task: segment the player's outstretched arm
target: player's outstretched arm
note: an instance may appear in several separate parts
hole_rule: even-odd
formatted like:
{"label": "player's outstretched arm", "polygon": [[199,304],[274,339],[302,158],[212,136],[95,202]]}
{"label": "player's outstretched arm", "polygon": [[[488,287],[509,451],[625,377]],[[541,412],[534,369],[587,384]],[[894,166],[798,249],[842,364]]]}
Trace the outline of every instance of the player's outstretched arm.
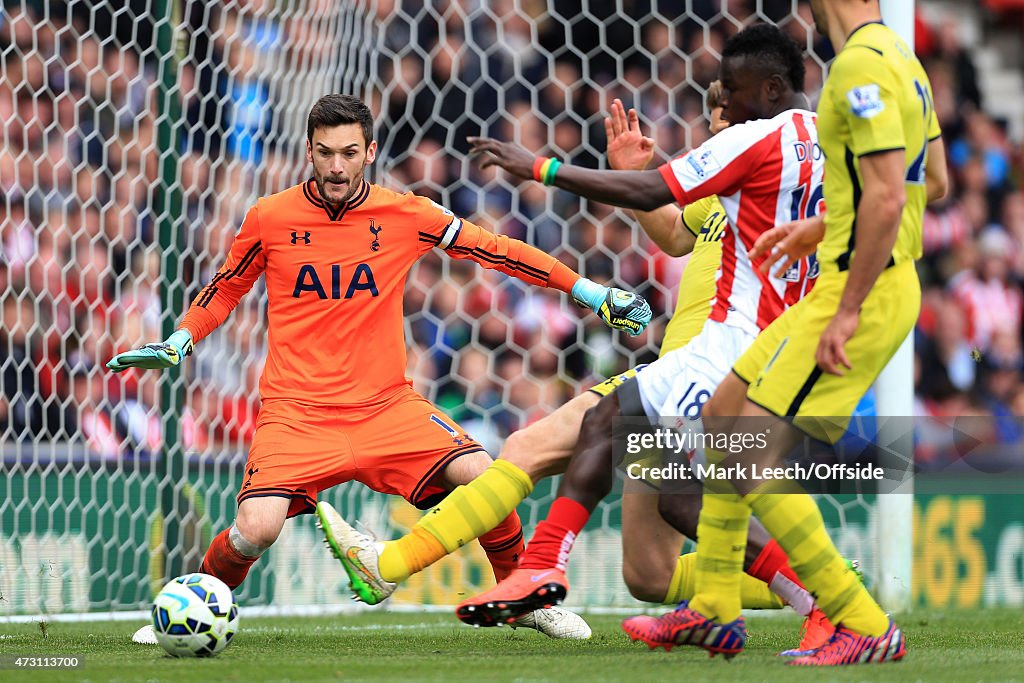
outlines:
{"label": "player's outstretched arm", "polygon": [[[652,160],[654,151],[654,140],[642,134],[637,111],[631,108],[627,113],[620,99],[616,98],[612,103],[609,116],[604,120],[607,139],[607,155],[611,169],[640,171],[645,169]],[[682,256],[692,251],[697,237],[684,226],[682,214],[676,205],[666,205],[649,212],[636,210],[634,215],[644,231],[659,248],[670,256]]]}
{"label": "player's outstretched arm", "polygon": [[261,239],[259,211],[255,205],[248,212],[237,235],[235,236],[224,264],[217,273],[195,298],[179,326],[189,331],[197,343],[224,322],[239,302],[242,296],[247,293],[266,268],[266,258]]}
{"label": "player's outstretched arm", "polygon": [[179,365],[185,356],[191,355],[194,345],[222,323],[264,270],[266,263],[261,244],[257,211],[255,206],[248,213],[230,248],[225,264],[197,296],[176,330],[164,342],[147,344],[140,349],[119,353],[107,363],[107,367],[116,373],[130,368],[163,369]]}
{"label": "player's outstretched arm", "polygon": [[178,329],[163,342],[147,344],[141,348],[135,350],[119,353],[106,364],[108,368],[115,372],[120,372],[130,368],[153,369],[165,369],[179,365],[185,356],[191,355],[193,348],[193,342],[191,333],[184,329]]}
{"label": "player's outstretched arm", "polygon": [[657,170],[631,171],[599,170],[580,168],[558,162],[553,172],[548,165],[546,178],[541,174],[544,158],[534,155],[518,144],[484,137],[468,137],[471,153],[483,157],[481,168],[497,166],[522,179],[534,179],[596,201],[620,207],[650,211],[675,201],[672,192]]}
{"label": "player's outstretched arm", "polygon": [[[599,284],[583,277],[550,255],[528,244],[504,235],[498,235],[476,225],[452,216],[447,225],[432,239],[424,243],[444,249],[452,257],[474,260],[483,267],[497,270],[521,280],[529,284],[558,289],[570,295],[578,305],[589,308],[610,327],[622,330],[633,336],[641,334],[652,318],[650,306],[643,297],[635,293]],[[432,209],[427,209],[422,222],[429,224]]]}

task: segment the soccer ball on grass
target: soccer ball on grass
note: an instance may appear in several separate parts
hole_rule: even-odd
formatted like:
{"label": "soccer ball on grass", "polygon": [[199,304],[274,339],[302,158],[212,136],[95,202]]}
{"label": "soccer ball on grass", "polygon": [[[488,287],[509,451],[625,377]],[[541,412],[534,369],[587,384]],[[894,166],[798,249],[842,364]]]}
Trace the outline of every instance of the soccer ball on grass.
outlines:
{"label": "soccer ball on grass", "polygon": [[220,580],[210,575],[195,573],[176,578],[169,582],[155,598],[152,613],[152,621],[158,642],[166,652],[175,657],[207,657],[217,655],[227,647],[238,629],[238,608],[231,590]]}

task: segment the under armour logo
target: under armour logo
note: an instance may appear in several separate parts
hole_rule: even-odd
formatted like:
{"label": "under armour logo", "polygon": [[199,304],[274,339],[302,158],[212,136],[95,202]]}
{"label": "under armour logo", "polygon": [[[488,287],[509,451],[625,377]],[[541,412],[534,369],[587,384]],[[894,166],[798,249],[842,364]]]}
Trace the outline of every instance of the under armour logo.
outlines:
{"label": "under armour logo", "polygon": [[370,246],[371,250],[375,252],[380,250],[381,245],[379,239],[379,234],[382,230],[383,225],[379,227],[375,226],[374,219],[370,219],[369,231],[373,234],[374,238]]}
{"label": "under armour logo", "polygon": [[303,240],[304,244],[310,244],[311,232],[307,231],[300,235],[298,232],[293,231],[291,234],[291,244],[296,245],[300,239]]}

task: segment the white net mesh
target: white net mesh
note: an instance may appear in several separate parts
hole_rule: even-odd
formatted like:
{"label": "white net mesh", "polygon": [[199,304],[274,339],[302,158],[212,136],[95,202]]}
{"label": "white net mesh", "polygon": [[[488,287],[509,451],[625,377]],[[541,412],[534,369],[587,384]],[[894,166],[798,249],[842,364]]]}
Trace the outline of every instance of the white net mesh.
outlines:
{"label": "white net mesh", "polygon": [[[516,188],[468,160],[465,136],[480,133],[511,139],[582,165],[603,165],[603,114],[614,96],[639,109],[643,123],[655,130],[662,160],[706,139],[703,92],[716,73],[723,40],[751,20],[776,20],[808,48],[808,93],[819,91],[823,70],[806,6],[794,0],[584,3],[534,0],[340,3],[327,0],[129,0],[121,2],[7,0],[0,25],[3,77],[0,83],[2,226],[0,364],[0,428],[3,480],[0,484],[0,613],[134,608],[147,604],[153,581],[170,571],[194,570],[213,532],[230,523],[258,408],[257,381],[266,351],[265,298],[257,286],[223,327],[200,346],[178,381],[154,372],[112,376],[101,364],[115,352],[164,337],[172,321],[220,264],[245,211],[255,199],[304,179],[305,116],[317,96],[339,90],[364,95],[378,116],[376,182],[426,195],[479,224],[537,245],[588,276],[639,289],[661,313],[671,311],[682,263],[659,253],[624,213],[530,183]],[[408,279],[406,332],[414,384],[496,454],[504,437],[610,374],[653,359],[667,318],[664,314],[637,340],[613,333],[551,294],[476,267],[428,254]],[[247,604],[332,604],[347,600],[338,566],[318,547],[309,519],[290,523],[281,541],[255,568],[241,594]],[[573,601],[598,605],[630,605],[619,574],[619,504],[603,503],[576,553]],[[490,580],[483,552],[474,545],[408,583],[395,601],[447,604]],[[409,528],[420,513],[354,484],[324,494],[370,527],[389,534]],[[840,546],[870,561],[868,505],[857,498],[832,505],[831,520],[844,523]],[[520,510],[529,530],[546,509],[554,487],[542,485]]]}

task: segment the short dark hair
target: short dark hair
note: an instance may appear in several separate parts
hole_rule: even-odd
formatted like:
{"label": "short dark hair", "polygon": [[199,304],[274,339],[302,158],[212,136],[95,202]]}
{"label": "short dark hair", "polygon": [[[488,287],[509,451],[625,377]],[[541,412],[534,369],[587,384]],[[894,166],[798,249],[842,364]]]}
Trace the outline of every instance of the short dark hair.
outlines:
{"label": "short dark hair", "polygon": [[775,25],[766,23],[760,23],[749,26],[730,38],[725,44],[722,55],[723,60],[735,57],[745,57],[756,63],[766,76],[781,75],[797,93],[802,93],[804,89],[805,69],[802,51],[796,42]]}
{"label": "short dark hair", "polygon": [[354,96],[341,94],[329,94],[320,98],[311,109],[307,121],[307,139],[311,144],[314,131],[318,128],[324,128],[356,123],[360,124],[367,146],[373,139],[373,129],[374,123],[373,116],[370,110],[362,100]]}

